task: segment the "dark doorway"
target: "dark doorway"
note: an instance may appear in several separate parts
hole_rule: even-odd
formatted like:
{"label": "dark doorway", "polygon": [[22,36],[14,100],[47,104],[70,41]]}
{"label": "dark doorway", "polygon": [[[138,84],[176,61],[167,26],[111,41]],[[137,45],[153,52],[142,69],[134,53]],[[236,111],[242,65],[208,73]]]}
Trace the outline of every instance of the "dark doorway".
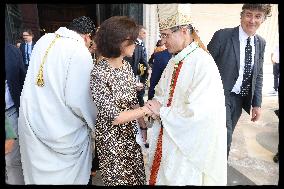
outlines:
{"label": "dark doorway", "polygon": [[113,16],[127,16],[134,19],[137,23],[142,25],[143,23],[143,4],[136,4],[132,3],[130,4],[98,4],[98,8],[97,11],[100,18],[98,19],[100,22],[99,24],[105,20]]}
{"label": "dark doorway", "polygon": [[48,33],[56,31],[60,27],[64,27],[75,18],[84,15],[90,17],[95,23],[97,27],[105,20],[112,16],[127,16],[132,18],[139,24],[143,24],[143,4],[87,4],[83,5],[77,4],[37,4],[40,29],[42,36],[44,33]]}
{"label": "dark doorway", "polygon": [[38,10],[39,22],[41,34],[42,35],[45,33],[55,32],[59,27],[66,27],[74,18],[82,16],[86,16],[90,17],[95,23],[97,27],[96,18],[96,4],[83,5],[73,4],[38,4]]}

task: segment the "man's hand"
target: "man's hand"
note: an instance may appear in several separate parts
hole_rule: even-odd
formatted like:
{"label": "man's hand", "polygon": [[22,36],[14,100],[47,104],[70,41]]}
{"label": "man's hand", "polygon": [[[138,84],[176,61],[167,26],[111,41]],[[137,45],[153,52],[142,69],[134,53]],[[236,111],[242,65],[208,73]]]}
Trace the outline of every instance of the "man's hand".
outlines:
{"label": "man's hand", "polygon": [[152,99],[154,100],[148,100],[146,104],[144,105],[147,107],[156,115],[151,116],[154,118],[154,119],[160,116],[160,110],[161,106],[160,102],[156,101],[158,100]]}
{"label": "man's hand", "polygon": [[141,134],[143,139],[143,142],[146,143],[147,139],[147,130],[141,130]]}
{"label": "man's hand", "polygon": [[16,140],[12,139],[6,139],[5,142],[5,155],[11,152],[13,148],[14,142]]}
{"label": "man's hand", "polygon": [[252,116],[251,121],[253,121],[254,122],[259,120],[261,112],[261,108],[259,107],[253,107],[252,110]]}
{"label": "man's hand", "polygon": [[271,55],[271,60],[272,64],[276,64],[275,63],[273,59],[273,52]]}

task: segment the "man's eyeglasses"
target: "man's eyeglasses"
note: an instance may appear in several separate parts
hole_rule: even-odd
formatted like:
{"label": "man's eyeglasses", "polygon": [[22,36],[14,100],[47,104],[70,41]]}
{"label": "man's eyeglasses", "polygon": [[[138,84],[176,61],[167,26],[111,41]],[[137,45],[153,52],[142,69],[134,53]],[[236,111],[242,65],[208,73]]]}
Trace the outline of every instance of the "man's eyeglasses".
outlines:
{"label": "man's eyeglasses", "polygon": [[181,28],[177,26],[175,27],[170,29],[172,33],[169,34],[165,33],[161,33],[160,36],[161,39],[165,38],[169,38],[169,36],[175,32],[176,32]]}
{"label": "man's eyeglasses", "polygon": [[22,35],[23,37],[28,36],[32,36],[30,35]]}

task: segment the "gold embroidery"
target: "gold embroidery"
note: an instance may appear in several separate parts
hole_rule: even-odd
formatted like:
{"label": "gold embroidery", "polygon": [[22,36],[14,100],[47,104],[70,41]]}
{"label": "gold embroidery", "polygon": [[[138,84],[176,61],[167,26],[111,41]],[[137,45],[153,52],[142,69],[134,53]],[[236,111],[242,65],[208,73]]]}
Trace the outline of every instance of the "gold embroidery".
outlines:
{"label": "gold embroidery", "polygon": [[189,16],[183,14],[178,12],[178,13],[175,14],[170,17],[169,17],[166,19],[160,20],[159,23],[159,29],[162,30],[171,28],[175,26],[182,25],[187,25],[191,23],[192,23],[192,22]]}
{"label": "gold embroidery", "polygon": [[39,72],[37,76],[37,80],[36,83],[39,87],[43,87],[44,86],[43,73],[43,66],[46,60],[47,55],[51,47],[60,36],[61,35],[56,34],[56,37],[51,43],[47,49],[43,58],[43,60],[40,66]]}

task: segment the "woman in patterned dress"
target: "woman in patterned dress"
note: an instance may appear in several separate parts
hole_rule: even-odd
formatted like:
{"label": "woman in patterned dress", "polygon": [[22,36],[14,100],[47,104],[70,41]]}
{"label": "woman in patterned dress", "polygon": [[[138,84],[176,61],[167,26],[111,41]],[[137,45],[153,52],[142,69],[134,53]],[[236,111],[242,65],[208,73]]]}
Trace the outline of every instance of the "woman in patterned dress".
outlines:
{"label": "woman in patterned dress", "polygon": [[91,79],[90,83],[93,99],[97,106],[98,112],[95,133],[95,140],[98,152],[99,164],[103,181],[105,185],[142,185],[146,184],[145,171],[141,148],[136,141],[137,127],[136,119],[142,119],[146,114],[150,115],[153,113],[146,107],[139,107],[136,92],[136,81],[131,67],[129,63],[122,59],[126,56],[132,56],[135,46],[134,42],[138,35],[138,31],[137,26],[133,20],[123,16],[115,16],[108,19],[102,23],[97,33],[95,41],[97,45],[97,51],[104,58],[94,65],[91,75]]}

